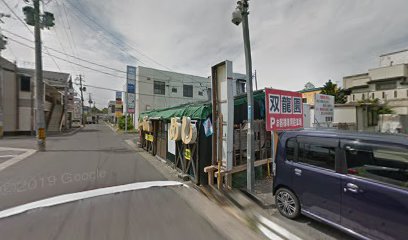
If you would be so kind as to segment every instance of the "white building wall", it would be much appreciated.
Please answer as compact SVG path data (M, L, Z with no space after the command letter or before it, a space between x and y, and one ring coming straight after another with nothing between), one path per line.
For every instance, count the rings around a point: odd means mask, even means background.
M136 74L136 108L135 112L137 117L142 112L149 110L174 106L189 102L204 101L209 100L208 89L211 88L211 83L208 78L172 72L138 66ZM165 82L165 95L154 94L154 81ZM183 97L183 86L184 84L193 86L193 97ZM176 92L171 91L173 88L177 89ZM202 95L198 94L202 91Z
M387 54L381 55L380 58L380 67L388 66L398 64L404 63L408 63L408 50L403 50L403 51Z
M31 113L32 115L31 108L27 107L20 107L19 110L19 117L20 115L19 122L19 131L31 131L31 122L32 118Z

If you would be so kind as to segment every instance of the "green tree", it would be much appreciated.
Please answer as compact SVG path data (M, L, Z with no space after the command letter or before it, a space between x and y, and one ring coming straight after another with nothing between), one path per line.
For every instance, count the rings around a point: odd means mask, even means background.
M104 108L99 112L103 114L108 114L108 108Z
M337 104L341 104L346 103L347 99L348 91L339 87L337 87L337 84L333 83L330 79L329 81L325 83L322 89L321 94L323 94L330 95L335 97L335 103Z
M381 104L379 99L377 98L375 99L367 99L358 101L358 102L360 105L364 104L368 104L372 106L374 111L376 111L378 115L379 114L393 114L394 112L388 105L386 102L382 104Z

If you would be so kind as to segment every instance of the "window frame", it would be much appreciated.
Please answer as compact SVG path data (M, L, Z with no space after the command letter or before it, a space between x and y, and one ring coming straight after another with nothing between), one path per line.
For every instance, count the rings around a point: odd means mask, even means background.
M408 187L404 188L403 186L398 186L398 185L383 181L354 174L348 174L348 162L346 153L347 147L351 145L357 148L362 149L372 150L372 147L379 147L389 149L395 149L395 150L407 148L407 146L399 145L392 145L386 142L382 142L366 141L368 140L363 141L359 141L356 139L342 139L340 142L340 147L342 154L344 160L342 166L340 173L348 177L356 178L362 180L377 184L383 185L389 187L403 190L408 192Z
M192 85L187 84L183 84L183 97L193 98L194 96L194 86ZM191 87L191 96L186 94L186 92L189 92L187 91L186 90L188 86L188 88Z
M166 83L162 81L156 81L156 79L153 83L153 94L156 95L166 95ZM162 85L163 87L163 89L160 89L156 88L156 84L159 84L161 88ZM160 92L159 92L155 90L160 90ZM162 92L164 93L161 93Z
M312 136L297 136L296 138L297 142L296 155L295 153L296 158L295 163L298 164L314 168L319 168L317 169L335 173L339 171L340 170L339 159L341 159L340 156L341 150L340 152L339 144L340 140L336 137ZM304 143L311 144L318 144L323 145L327 147L334 147L335 151L334 168L332 169L322 167L305 162L300 161L300 152L301 144L306 144Z
M31 86L31 77L27 76L20 76L20 83L19 90L22 92L31 92L32 87ZM23 85L22 83L23 81L23 77L25 81L26 80L28 79L28 90L24 90L22 89Z

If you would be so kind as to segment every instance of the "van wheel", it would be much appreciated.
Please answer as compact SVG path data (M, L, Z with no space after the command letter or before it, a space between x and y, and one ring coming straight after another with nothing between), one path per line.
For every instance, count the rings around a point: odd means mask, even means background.
M299 201L295 194L291 191L289 189L283 188L279 188L281 189L278 189L275 195L275 202L278 209L281 214L286 217L290 219L294 219L299 216L300 212L300 206Z

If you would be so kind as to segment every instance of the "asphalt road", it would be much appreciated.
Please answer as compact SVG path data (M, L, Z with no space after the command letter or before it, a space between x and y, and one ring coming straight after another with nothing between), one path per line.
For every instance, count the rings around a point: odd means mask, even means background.
M91 198L55 206L33 210L22 214L0 219L0 233L1 239L205 239L224 239L222 235L204 218L183 199L176 191L191 191L186 194L200 194L185 187L158 187ZM124 184L149 181L166 180L166 178L144 159L139 157L123 140L104 124L89 126L72 136L56 137L48 138L47 152L39 152L7 168L0 172L0 210L59 195ZM22 140L11 140L20 142L20 147L24 145ZM3 140L2 145L8 145Z
M157 187L96 197L45 208L40 208L17 215L0 219L0 239L226 239L260 239L260 235L255 233L221 208L191 188L175 186L171 187ZM21 151L7 150L6 146L25 149L35 148L35 138L17 138L0 140L0 158L0 211L23 204L59 195L139 182L166 180L170 178L165 169L169 167L150 156L146 157L144 152L140 153L136 152L124 141L127 137L115 134L106 124L89 125L72 136L57 136L47 138L47 152L38 152L2 170L1 164L14 155L20 155ZM271 220L304 239L353 239L347 235L331 227L304 217L296 221L291 221L280 216L275 209L266 210Z

